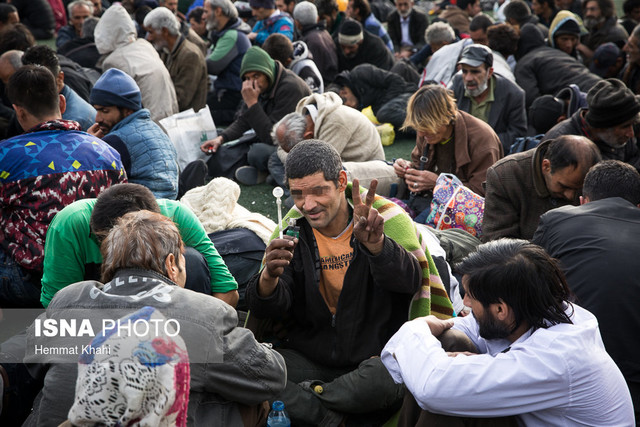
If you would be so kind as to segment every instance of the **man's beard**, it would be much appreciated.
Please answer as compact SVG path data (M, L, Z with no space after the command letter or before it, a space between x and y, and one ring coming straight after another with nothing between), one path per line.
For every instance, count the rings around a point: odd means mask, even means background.
M466 89L470 96L475 97L480 95L487 90L488 86L488 80L487 78L484 82L479 85L474 89Z
M479 326L479 333L481 337L487 340L500 339L506 339L510 335L512 331L505 325L500 322L492 315L485 309L484 315L480 318L474 315L475 318Z
M410 8L404 12L399 12L399 14L402 18L406 18L411 14L412 10L412 8Z
M206 26L207 31L216 31L218 26L218 22L213 15L210 19L207 19Z
M583 23L587 29L591 31L591 30L595 29L606 20L605 19L602 15L601 17L597 18L585 18Z
M623 141L622 138L618 139L615 135L613 129L609 129L602 132L595 133L596 137L610 147L616 149L624 147L630 140L625 137Z

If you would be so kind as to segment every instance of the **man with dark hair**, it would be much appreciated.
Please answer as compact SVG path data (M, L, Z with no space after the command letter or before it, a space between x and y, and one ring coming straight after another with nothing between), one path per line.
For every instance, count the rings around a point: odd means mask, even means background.
M582 2L584 23L589 33L582 37L582 43L577 47L587 61L591 61L594 53L597 47L607 42L613 42L621 48L627 42L628 34L624 28L619 24L615 12L615 7L612 0L586 0Z
M336 0L317 0L316 5L318 12L319 20L325 22L326 29L331 35L333 37L337 36L339 30L346 16L345 12L339 10Z
M548 36L548 27L541 24L536 16L532 14L529 6L524 0L512 0L505 6L504 11L506 22L515 27L522 29L527 24L535 25L542 33L545 38Z
M22 63L26 65L30 64L41 65L49 69L56 79L56 82L59 93L65 97L66 105L66 109L62 115L63 120L73 120L79 123L83 131L87 131L90 126L94 123L96 115L96 110L76 93L72 88L65 84L64 79L65 74L61 69L58 57L52 49L45 45L37 45L27 49L22 57Z
M393 44L386 30L374 15L371 10L370 4L368 0L349 0L346 11L347 17L355 20L361 23L364 29L370 33L380 38L389 50L393 52Z
M620 24L626 31L630 36L634 29L640 22L640 0L625 0L623 3L622 8L624 15L620 19Z
M449 23L456 31L460 35L464 34L469 36L470 30L469 26L471 19L481 12L480 0L458 0L456 4L448 4L443 12L439 16L439 18Z
M306 83L312 93L323 93L325 87L322 74L311 57L307 45L302 41L291 42L290 38L278 33L269 36L262 47L273 59L278 61L297 75Z
M395 0L396 10L389 14L387 23L389 36L394 46L396 57L408 57L415 53L425 45L425 32L429 24L428 17L422 12L415 8L413 0Z
M204 11L204 7L196 7L187 15L187 19L191 27L201 38L206 39L207 35L206 21L203 17Z
M637 249L640 238L640 175L631 165L615 160L607 160L594 165L585 177L581 206L555 209L543 215L532 241L546 249L548 253L560 262L568 284L580 304L594 314L597 318L605 347L624 375L634 404L636 420L640 419L640 369L636 356L640 350L637 332L640 327L640 316L634 302L640 298L640 289L637 285L640 272L640 265L637 261ZM611 310L613 304L617 309Z
M478 14L471 20L469 28L469 34L474 43L484 45L488 45L488 41L487 34L488 29L495 24L492 18L487 15L482 14Z
M494 59L494 69L501 75L516 84L515 76L510 66L507 61L508 57L515 54L517 50L519 38L519 32L511 25L502 23L490 26L486 33L488 44L492 51Z
M555 5L555 0L532 0L532 11L537 17L540 23L548 28L558 12L558 11Z
M497 162L487 170L486 181L485 211L483 222L483 240L487 241L505 237L531 239L538 225L539 219L542 214L556 207L572 204L577 205L584 178L589 168L602 159L600 152L595 144L584 136L561 136L556 139L544 141L534 149L510 155Z
M256 22L251 32L248 36L251 41L260 46L264 43L268 36L274 33L280 33L292 40L294 39L294 25L293 20L289 14L276 9L275 0L250 0L249 3L251 7L252 13L256 20Z
M11 4L17 9L20 20L33 34L36 39L41 40L53 38L56 24L52 8L47 0L12 0Z
M140 91L134 79L119 69L113 68L108 70L98 79L91 92L90 101L97 112L95 122L87 132L104 139L120 153L130 182L145 185L159 198L175 199L178 191L178 167L175 147L169 138L157 124L152 121L149 110L142 107L142 99Z
M10 26L20 22L20 19L17 10L13 5L5 3L0 3L0 31L2 31L6 28Z
M609 79L598 82L587 94L587 101L588 107L580 109L571 116L553 127L545 134L544 139L556 138L561 135L580 135L588 137L597 145L603 159L611 159L620 160L628 163L640 170L640 151L636 143L635 132L635 126L638 122L640 110L640 102L632 92L619 79Z
M337 426L345 414L357 423L366 414L377 411L373 420L379 422L396 410L403 391L395 386L377 357L385 342L406 319L412 297L421 285L429 287L433 299L430 308L444 318L449 317L450 303L440 289L441 283L429 255L419 250L413 224L404 211L384 198L375 195L377 181L373 180L369 190L361 195L358 181L349 184L339 154L330 144L317 140L299 142L289 153L285 164L286 177L295 205L289 212L281 225L295 223L299 237L279 236L276 230L265 252L265 268L248 283L246 297L252 316L286 323L287 328L280 353L284 356L287 367L287 386L278 399L283 401L294 424Z
M284 12L292 16L293 14L294 7L296 6L296 1L294 0L275 0L276 6L281 12Z
M385 347L381 355L383 362L396 382L405 384L408 390L398 425L476 425L482 421L468 418L508 417L478 425L559 425L569 422L584 425L633 425L633 407L623 376L603 346L596 318L588 311L570 301L570 291L557 263L539 247L523 240L503 239L480 246L457 266L465 290L464 305L471 307L472 315L445 320L430 316L409 322L402 326ZM457 343L465 343L466 352L450 348Z
M449 86L457 101L458 109L467 113L489 124L499 137L505 153L509 151L511 145L516 137L525 135L527 131L527 119L525 107L525 93L519 86L498 74L494 74L493 61L493 55L491 49L481 44L471 44L462 51L458 64L463 72L455 75Z
M169 218L176 224L187 247L185 254L187 261L187 288L216 297L235 307L238 302L237 284L196 216L186 207L175 201L164 199L155 199L153 195L146 187L136 184L117 185L101 193L97 199L87 199L71 204L57 215L49 229L44 250L44 270L42 280L42 291L40 299L43 306L47 306L57 291L73 283L85 280L98 280L103 259L100 250L100 243L121 216L129 212L147 210L160 213Z
M239 326L234 308L216 298L184 289L189 273L183 254L185 231L169 217L153 212L135 209L115 221L97 254L103 262L100 281L88 280L72 284L57 292L42 318L62 321L81 315L84 321L91 322L93 331L99 331L105 326L105 335L110 335L105 319L115 319L144 307L155 307L176 325L187 346L191 367L187 417L192 425L211 425L220 420L223 425L237 426L245 424L259 425L260 416L265 417L264 401L272 399L284 388L286 373L283 358L270 348L257 342L250 331ZM41 356L27 348L26 361L33 376L44 380L44 387L35 401L27 425L55 426L64 422L74 401L74 394L78 363L70 363L69 357ZM173 350L162 339L155 338L152 347L165 357L171 357ZM130 372L132 383L137 378L115 359L110 359L109 364L114 370ZM163 363L163 357L148 358L150 364L157 366ZM150 355L149 349L139 345L135 353ZM97 251L97 244L86 234L81 237L95 247L92 251ZM136 335L138 330L137 319L127 335ZM156 330L166 330L166 325L156 324ZM175 385L171 382L165 385L172 393ZM38 339L31 328L27 337ZM82 353L91 359L95 353Z
M113 184L125 181L126 176L118 153L105 142L82 131L76 122L63 120L61 113L65 108L65 97L60 95L54 77L47 68L35 65L26 65L16 71L9 80L7 94L16 112L16 118L26 133L0 142L0 156L2 163L0 178L0 259L2 283L0 287L0 307L22 306L39 307L40 281L43 265L45 234L55 214L65 206L78 199L94 197Z
M350 70L361 64L368 63L385 70L390 70L393 66L395 61L393 55L390 50L385 48L384 42L377 36L363 30L362 25L358 21L348 18L341 25L338 35L334 37L334 42L336 46L338 58L338 71Z

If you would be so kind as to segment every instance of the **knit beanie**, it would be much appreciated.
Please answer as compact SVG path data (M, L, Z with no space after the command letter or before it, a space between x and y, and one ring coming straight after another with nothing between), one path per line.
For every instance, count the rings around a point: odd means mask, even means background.
M575 20L571 19L567 19L564 23L560 24L552 36L556 37L562 35L571 35L580 36L581 32L579 25Z
M251 46L246 52L242 60L240 72L240 76L243 77L246 72L253 71L261 72L266 75L271 85L273 83L275 74L275 61L270 57L268 53L259 47L255 46Z
M134 79L119 69L111 68L106 71L96 82L90 93L90 104L94 105L123 107L136 111L140 110L142 107L141 93L139 88Z
M556 98L552 95L543 95L543 96L536 98L531 105L529 111L529 122L537 134L544 134L550 129L558 123L558 119L563 113L564 107L564 103Z
M363 40L363 27L358 21L348 18L342 24L339 31L338 38L339 44L349 46L354 45Z
M249 0L250 7L253 8L276 9L275 3L275 0Z
M600 81L590 89L587 95L587 102L589 109L585 118L590 127L603 129L613 127L628 121L636 116L640 111L640 103L632 91L626 87L623 82L614 78Z

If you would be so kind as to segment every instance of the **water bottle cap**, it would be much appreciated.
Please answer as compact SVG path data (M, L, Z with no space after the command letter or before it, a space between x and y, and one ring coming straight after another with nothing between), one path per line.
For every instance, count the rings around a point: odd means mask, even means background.
M274 401L272 405L272 409L276 411L280 411L284 410L285 406L283 402L281 401Z

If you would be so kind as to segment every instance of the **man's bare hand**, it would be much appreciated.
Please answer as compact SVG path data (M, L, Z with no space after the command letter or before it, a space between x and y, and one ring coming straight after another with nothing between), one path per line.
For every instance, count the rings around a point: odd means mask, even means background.
M222 136L219 136L215 138L210 140L205 141L200 147L201 151L205 153L210 154L215 153L220 146L221 146L223 141Z
M384 236L383 231L384 219L377 210L372 208L378 181L373 179L366 194L364 204L362 201L359 189L359 180L354 178L353 183L352 196L353 202L354 234L357 240L361 243L374 255L378 255L382 250L384 242Z
M273 279L277 279L284 272L284 268L288 266L293 256L293 251L299 239L286 235L281 239L274 239L270 242L265 251L265 266L264 271L266 271L267 277Z
M104 137L104 133L100 127L98 123L94 123L94 124L90 126L87 130L87 134L88 133L98 138L102 138Z
M241 92L242 97L248 108L249 108L256 104L258 101L260 93L260 89L256 83L256 81L252 79L248 79L243 81Z
M443 320L436 317L432 315L430 315L423 318L430 328L431 332L433 336L438 337L445 331L451 328L454 324L452 319Z

